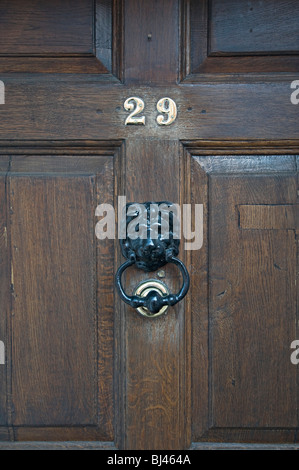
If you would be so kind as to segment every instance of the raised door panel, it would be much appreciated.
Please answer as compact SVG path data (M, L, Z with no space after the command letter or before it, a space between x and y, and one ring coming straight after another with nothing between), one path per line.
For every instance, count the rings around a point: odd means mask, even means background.
M182 27L183 35L183 57L182 64L185 69L183 75L195 76L199 74L260 73L298 72L299 60L299 45L298 41L299 9L297 0L277 2L272 0L242 2L235 0L222 1L218 0L183 0Z
M296 233L298 213L296 156L200 156L192 151L191 164L191 193L193 203L203 203L205 208L205 242L201 251L192 253L191 270L192 274L193 372L193 440L198 441L210 440L271 442L294 442L298 425L297 405L298 401L298 370L290 360L291 352L290 345L298 336L298 325L296 274L297 245Z
M120 72L118 65L121 54L121 43L119 39L121 16L121 2L117 0L81 0L65 1L61 0L37 2L33 0L22 1L18 0L4 1L0 5L0 72L15 72L90 73L105 74L112 73L119 76Z
M92 53L93 49L93 1L83 2L79 0L67 1L55 0L51 2L43 2L29 1L23 2L19 0L1 1L1 25L0 42L2 54L20 54L24 53L37 54L53 54Z
M210 8L210 17L209 21L210 25L210 54L220 54L251 53L255 55L260 55L263 53L281 54L288 53L299 52L298 20L299 10L298 2L289 0L279 2L272 0L241 2L237 0L232 0L224 2L220 0L212 0L209 2Z
M10 155L8 170L0 176L6 183L2 206L6 222L5 233L2 226L1 244L5 243L5 248L1 253L1 277L9 279L10 296L7 290L3 293L6 315L2 316L1 323L5 333L7 354L3 395L0 400L2 425L8 425L11 440L93 440L114 441L113 356L113 294L114 240L97 240L95 233L95 209L99 203L114 203L114 183L118 166L117 149L99 149L95 152L70 150L67 155L48 150L48 155Z

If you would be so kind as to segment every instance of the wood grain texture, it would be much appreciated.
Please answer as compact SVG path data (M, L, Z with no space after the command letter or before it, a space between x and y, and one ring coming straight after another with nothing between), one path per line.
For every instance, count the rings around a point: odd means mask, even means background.
M120 321L122 323L123 341L121 348L122 354L120 368L125 371L120 391L126 398L122 412L123 420L121 424L121 446L128 449L172 449L188 447L187 417L186 391L188 386L186 357L185 352L186 319L183 312L183 301L175 307L170 309L168 314L154 320L141 317L137 312L126 306L122 306ZM178 141L131 140L126 144L126 193L128 202L152 200L169 200L176 203L180 200L179 157ZM157 273L150 273L146 275L139 270L133 269L126 275L126 288L129 293L146 277L157 278ZM176 291L181 282L178 272L170 266L165 266L166 276L164 280L171 290Z
M2 0L0 10L0 40L1 54L29 54L31 55L92 53L93 51L93 3L91 0L87 1L76 0L72 1L63 1L59 0L39 2L32 0L26 0L26 3L19 0Z
M218 440L224 438L232 442L240 441L273 442L294 440L297 425L297 401L296 368L292 367L289 357L289 338L296 337L296 288L294 274L296 263L296 251L294 231L282 226L281 230L240 230L238 224L238 212L236 204L258 207L262 204L296 204L297 170L292 174L276 168L277 159L273 159L271 166L265 167L260 174L253 175L239 174L232 168L223 175L222 170L225 166L224 157L201 157L191 165L191 188L199 203L208 197L209 248L203 247L204 252L192 254L192 270L196 269L193 289L197 289L201 275L203 290L209 278L209 303L193 304L193 318L198 318L193 327L193 409L199 418L193 420L193 440ZM209 357L209 368L205 369L199 364L206 364ZM239 157L238 168L243 167L243 160ZM248 156L254 165L256 159ZM205 260L209 259L208 269ZM272 428L281 428L280 432ZM291 163L295 158L289 157Z
M115 444L108 442L79 441L51 442L35 442L27 441L29 442L0 443L0 449L3 450L104 450L109 451L116 450Z
M19 365L13 376L13 395L15 415L14 425L96 425L96 348L95 325L96 314L94 302L95 282L95 263L90 235L92 231L92 219L91 211L95 181L91 178L52 177L47 175L42 178L33 174L29 176L10 177L10 209L13 213L11 218L13 283L13 353L12 362Z
M299 450L299 446L296 444L257 444L251 443L247 444L237 443L229 443L208 442L204 443L193 443L190 450L251 450L255 451L260 450Z
M135 83L142 82L143 84L174 83L177 81L178 73L178 37L179 29L178 2L171 0L154 0L150 2L146 2L146 0L127 0L125 11L125 79L126 83Z
M298 226L298 206L294 204L294 205L239 205L240 227L244 229L253 229L296 230L296 226Z
M107 239L103 240L96 239L95 253L96 259L96 278L97 286L96 299L98 314L98 323L97 327L98 343L98 416L99 426L103 431L101 437L102 440L113 441L115 437L115 428L114 424L115 410L114 383L114 292L112 287L114 283L115 241ZM97 178L96 199L97 205L102 204L110 204L115 208L116 194L120 185L120 163L115 156L114 162L112 158L107 158L101 169L101 177Z
M191 253L190 267L189 271L190 275L190 298L191 322L192 328L191 332L192 352L191 362L192 368L192 440L196 441L209 427L209 336L207 333L209 330L209 281L209 232L208 228L209 224L208 216L209 212L208 174L204 171L190 155L187 149L185 149L184 157L186 161L185 173L186 189L189 193L190 204L203 204L203 245L201 249L195 253ZM194 416L200 414L200 420L194 420Z
M103 65L102 63L92 56L86 56L65 57L38 57L32 56L28 58L26 57L19 57L15 58L11 56L7 57L0 57L0 67L1 73L30 73L28 72L49 74L54 73L71 73L78 74L82 73L99 74L103 74L108 77L113 82L114 78Z
M8 243L12 253L11 269L12 317L11 331L7 328L12 336L12 359L9 354L9 365L13 364L12 389L4 390L3 396L6 400L12 392L13 407L10 411L10 400L0 415L5 418L7 409L13 432L9 437L18 440L101 440L114 441L113 413L113 291L109 288L113 282L114 240L95 244L95 225L94 210L99 203L107 201L113 202L118 161L112 157L117 154L116 147L101 149L98 144L96 149L81 148L73 149L73 157L68 149L45 149L45 155L37 156L21 150L20 156L1 157L1 169L7 166L7 197L1 197L1 207L9 212ZM4 260L5 249L1 253L1 261ZM4 281L1 285L1 294L5 286ZM5 275L3 262L1 275ZM6 299L10 303L10 295L6 295ZM1 322L5 321L5 316L1 316Z
M291 90L289 80L274 83L269 87L269 83L227 84L203 84L196 86L124 87L118 84L109 86L109 82L96 82L91 77L74 82L73 79L65 80L59 76L55 82L46 78L24 77L21 81L10 76L5 80L6 92L9 97L9 113L4 105L0 107L0 140L14 140L17 134L19 140L64 140L76 140L79 134L83 140L110 140L148 137L187 140L209 139L224 140L283 140L298 139L297 107L290 102ZM147 126L125 126L125 121L128 115L123 106L126 99L131 96L139 96L146 104L145 113ZM159 126L156 121L158 114L156 107L158 99L169 96L177 103L178 113L176 121L170 126Z
M280 202L285 203L282 191L283 187L296 189L294 183L282 175L274 181L271 177L259 178L259 182L252 183L252 176L248 178L244 177L234 182L234 192L230 191L231 182L229 178L211 177L210 186L210 196L213 209L210 225L211 264L210 273L210 322L212 390L211 424L215 427L273 427L297 428L296 412L297 406L296 371L289 359L289 339L296 336L295 324L296 314L294 269L296 264L294 231L282 230L242 231L239 235L235 207L236 196L241 203L264 202L266 198L273 203ZM215 203L221 196L226 202L226 209Z
M0 450L104 450L108 451L117 450L113 443L101 442L94 442L80 441L78 442L31 442L9 443L0 443ZM222 443L205 442L201 443L193 443L188 450L254 450L252 451L261 450L299 450L299 445L295 444L253 444L231 443Z
M78 0L74 2L58 0L54 2L46 1L41 4L33 0L24 2L14 0L1 2L0 9L0 43L1 47L0 60L0 70L3 74L7 72L76 73L109 74L113 73L117 78L121 76L122 47L121 42L123 37L118 34L122 23L122 0Z
M112 56L113 14L113 2L110 0L100 0L96 2L95 9L95 46L96 54L99 60L105 65L108 70L111 70L112 66Z
M299 57L298 52L298 6L296 1L282 1L278 3L273 1L253 2L240 2L230 1L225 3L213 0L184 0L182 27L184 38L184 44L183 77L189 74L194 77L199 74L233 74L294 72L298 70Z
M15 442L22 442L24 441L42 443L54 442L91 441L100 441L107 438L107 434L104 429L96 426L86 426L82 425L74 426L73 425L69 426L19 426L13 428L14 435L12 440Z
M210 54L225 53L231 54L240 53L249 53L257 55L260 53L275 53L280 54L287 53L298 52L299 48L299 36L298 31L299 9L298 2L294 1L283 1L265 0L261 2L240 2L236 0L231 0L224 3L219 0L209 0L210 9L209 28L209 44Z
M10 13L2 25L3 52L0 56L0 69L6 90L6 104L0 107L0 330L6 331L7 365L0 378L0 448L170 449L251 448L249 443L291 447L299 441L298 370L290 361L290 343L298 337L298 225L293 223L298 215L298 106L291 105L291 84L299 70L297 50L289 50L291 31L297 28L296 16L290 17L293 0L276 2L279 15L265 15L273 1L247 2L195 0L113 0L77 1L69 16L70 1L38 2L3 1L0 7ZM126 194L128 203L165 200L204 205L204 241L202 249L192 253L179 252L191 275L191 288L185 300L156 321L143 319L114 294L114 272L123 261L117 240L95 240L95 207L102 202L116 205L118 195ZM139 96L145 103L146 126L124 126L128 113L122 105L129 96ZM170 127L157 125L157 101L163 97L170 97L177 103L178 117ZM157 273L145 274L131 267L123 280L128 293L145 277L157 277ZM165 266L165 282L173 292L178 291L182 279L176 267ZM233 28L227 28L236 13L229 11L230 4L245 16ZM269 27L279 17L287 20L279 26L271 42ZM259 33L251 27L248 14L258 16ZM258 47L259 37L264 41L262 54ZM25 441L10 446L8 440ZM21 42L18 28L24 32ZM237 31L240 39L233 43Z
M10 355L9 351L10 343L8 335L9 330L10 294L10 273L9 250L8 240L7 219L6 190L6 175L9 165L8 159L6 157L5 161L2 161L0 167L1 171L0 176L0 303L1 307L0 324L0 341L2 341L4 345L6 365L0 364L0 427L8 424L7 402L8 398L8 386L9 374L6 373L10 365Z

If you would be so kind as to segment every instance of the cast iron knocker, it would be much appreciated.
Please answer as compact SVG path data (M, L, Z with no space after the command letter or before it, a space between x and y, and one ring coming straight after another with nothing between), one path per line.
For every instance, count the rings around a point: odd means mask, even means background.
M142 204L133 203L126 206L126 215L122 220L126 225L126 238L120 241L122 254L128 260L120 266L116 274L116 286L122 300L145 316L150 317L156 317L165 312L169 306L173 306L183 299L188 291L190 282L188 272L183 262L176 257L179 252L179 222L175 212L175 205L168 202L147 202ZM127 268L135 264L137 268L150 272L155 271L168 263L173 263L180 269L183 279L183 285L177 294L169 293L168 288L161 281L149 280L143 283L137 288L132 296L126 294L122 285L122 275Z

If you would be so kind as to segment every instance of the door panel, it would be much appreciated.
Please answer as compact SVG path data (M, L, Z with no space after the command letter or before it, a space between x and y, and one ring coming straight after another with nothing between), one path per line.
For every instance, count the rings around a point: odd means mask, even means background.
M114 241L109 239L101 243L95 238L95 209L99 200L113 204L117 166L117 159L109 149L98 149L98 155L86 155L86 148L81 152L77 148L59 156L59 149L48 150L48 154L34 155L10 155L8 172L1 177L4 182L2 204L4 214L8 214L8 222L2 232L3 255L10 254L11 263L8 270L10 282L11 304L0 320L6 322L6 345L8 357L7 368L7 378L3 380L3 397L8 396L9 403L1 402L3 410L7 409L7 419L14 428L15 438L52 439L84 439L113 440L113 392L112 388L113 372L113 293L109 287L113 283ZM5 425L5 411L0 417Z
M209 5L211 16L209 21L210 25L210 54L233 53L272 53L283 54L298 51L299 47L299 40L296 34L297 30L296 19L299 11L297 2L282 2L279 4L273 0L268 0L260 2L239 2L235 0L227 1L224 9L222 0L209 0Z
M13 291L12 324L13 343L12 360L19 368L12 373L12 392L14 407L14 422L16 426L33 425L96 425L96 388L95 323L96 319L93 299L95 290L95 273L93 245L90 241L93 218L92 212L86 213L85 207L91 207L95 183L92 177L51 176L47 174L42 176L9 176L10 210L13 214L10 221L12 253L11 282Z
M65 1L61 0L38 2L31 0L24 2L20 0L1 1L0 32L0 72L55 73L93 73L100 74L119 73L119 49L114 48L113 41L117 42L119 38L117 31L121 29L119 22L120 2L111 0L82 0ZM112 56L112 47L115 52Z
M25 3L17 0L7 2L3 2L1 20L1 34L0 38L1 52L7 54L24 53L39 54L44 55L51 54L92 53L93 13L92 2L83 2L76 0L72 2L63 2L56 0L51 4L47 2L38 5L35 1L29 1ZM22 41L20 41L20 32L22 32ZM29 19L24 23L24 17Z
M183 0L184 10L182 28L184 32L183 64L185 64L187 75L197 76L198 81L204 73L212 74L257 73L297 72L299 67L298 40L298 4L295 0L291 1L280 1L279 4L273 0L253 1L244 1L230 0L223 2L219 0ZM216 79L211 75L211 80Z
M192 306L192 316L200 319L193 333L194 350L193 363L194 376L193 391L196 417L193 421L195 435L194 439L205 440L225 435L227 440L240 441L250 439L266 442L272 429L272 439L282 440L295 439L298 424L297 407L298 394L296 369L290 360L290 344L297 334L296 287L296 226L295 213L298 214L296 157L262 156L198 156L192 148L191 167L191 189L193 202L204 200L206 207L206 244L200 252L192 254L192 272L196 272L193 282L192 299L197 298L197 292L204 288L209 301L202 309L201 303ZM204 374L201 365L207 362ZM201 408L205 402L206 412ZM203 428L204 416L207 424ZM282 170L282 160L286 166Z

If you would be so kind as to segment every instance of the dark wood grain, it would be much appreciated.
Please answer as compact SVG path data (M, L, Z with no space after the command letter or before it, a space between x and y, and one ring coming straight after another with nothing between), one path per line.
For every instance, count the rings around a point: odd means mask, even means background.
M193 340L195 344L194 369L199 371L193 375L194 412L198 408L198 419L193 419L194 433L202 440L219 440L224 436L231 441L287 441L294 438L297 425L297 400L296 371L289 359L289 337L296 337L296 291L294 273L296 262L295 229L285 225L285 219L277 216L274 228L265 218L263 227L256 216L256 225L240 231L238 219L239 215L237 204L244 208L256 207L258 211L262 204L269 204L273 209L284 203L295 211L297 184L297 170L291 174L279 168L279 159L275 158L261 169L261 174L249 175L239 173L232 167L223 174L226 164L223 157L199 157L196 163L192 163L192 187L199 201L208 197L209 211L208 215L209 225L208 277L209 281L209 321L203 305L200 309L195 303L193 317L203 318L200 329L198 319L193 330ZM193 253L192 266L196 267L195 275L207 279L207 265L202 263L205 253ZM199 356L205 362L209 357L209 373L199 366ZM249 158L254 166L255 157L246 157L244 163L247 168ZM270 428L286 428L276 435ZM243 167L243 161L240 157L235 167ZM290 163L295 161L293 157L289 157Z
M34 73L44 73L48 74L55 73L71 73L78 74L82 73L99 74L106 74L112 82L114 77L110 76L106 67L93 56L75 56L73 57L54 57L54 58L46 56L42 57L31 56L29 57L19 56L16 58L12 56L4 57L0 57L0 67L1 73L28 73L31 71Z
M219 0L210 0L209 37L209 46L210 54L225 53L232 54L239 53L243 54L248 53L254 54L265 53L274 53L278 54L298 52L299 48L299 36L298 31L299 9L298 2L294 1L283 1L279 2L272 0L265 0L261 2L240 2L236 0L230 0L224 3Z
M101 0L96 2L95 10L96 14L95 23L95 44L96 54L99 60L105 65L108 70L111 70L112 66L112 51L113 19L113 2L110 0Z
M188 446L187 440L189 435L186 422L187 405L186 405L188 381L187 376L187 366L185 353L186 329L182 303L171 309L168 314L154 320L141 317L129 307L123 308L121 315L122 331L124 335L120 368L126 370L121 388L126 398L124 405L121 438L126 440L120 444L129 449L174 449ZM179 160L179 147L177 141L139 140L130 140L126 147L127 164L126 168L127 194L127 201L168 200L178 204L180 197ZM156 272L147 275L133 268L127 277L126 289L129 293L142 280L149 277L157 278ZM165 282L175 293L181 282L177 271L167 266Z
M10 224L3 238L12 252L11 273L6 273L5 250L1 250L1 275L11 280L9 287L12 295L12 326L6 329L12 336L12 359L9 354L9 364L19 364L13 370L11 391L4 380L2 419L6 419L6 409L14 429L13 438L23 440L68 440L92 439L113 441L114 432L113 421L113 293L109 287L113 281L114 240L95 244L95 208L100 202L114 201L114 196L117 161L112 156L117 153L115 148L88 150L85 145L83 150L74 149L74 156L69 156L70 151L57 148L50 153L48 148L45 155L22 155L1 158L1 170L6 162L8 183L1 186L7 189L7 197L1 197L1 207L9 213ZM10 297L7 292L2 305L9 301L7 317L10 310ZM5 291L6 282L1 284L1 293ZM12 394L13 407L11 412L10 394ZM1 319L5 326L5 314ZM1 221L6 224L6 215Z
M224 74L296 72L299 66L298 43L298 6L296 1L282 1L278 3L270 0L261 2L238 2L234 1L224 2L209 0L185 0L183 12L182 29L184 33L184 45L183 76L190 74Z
M9 367L10 361L9 349L10 343L8 335L9 327L8 327L10 307L10 270L7 219L6 190L6 172L8 171L9 163L7 157L0 165L1 172L0 175L0 303L1 307L0 324L0 341L2 341L4 345L6 363L0 365L0 427L8 424L7 407L8 393L7 383L8 379L7 368Z
M2 2L0 72L6 88L6 99L0 110L0 341L4 336L8 364L0 370L0 449L211 449L294 448L299 439L298 368L290 362L290 343L298 337L298 106L291 104L291 83L299 72L297 2L264 0L259 2L191 0L90 0L42 2L12 0ZM122 261L118 240L96 240L96 206L105 202L117 206L117 195L126 195L127 202L164 201L204 205L203 248L186 253L182 239L180 255L190 273L191 286L185 300L155 320L142 318L115 295L114 274ZM125 99L135 95L144 101L145 126L126 126ZM157 125L157 101L165 96L177 102L178 118L169 126ZM157 273L144 273L132 267L123 278L128 294L145 278L157 277ZM174 266L166 265L164 281L174 293L181 285L181 275Z
M56 0L52 1L37 2L33 0L27 0L25 3L20 0L1 1L0 16L0 40L1 54L37 54L41 55L48 54L58 54L89 53L93 53L93 2L90 0L81 2L81 0L67 1Z
M31 442L9 443L0 443L0 450L104 450L108 451L117 450L113 443L79 441L77 442ZM193 443L189 450L254 450L252 451L261 450L298 450L299 446L296 444L252 444L230 443L221 443L206 442L202 443Z
M259 205L239 205L240 227L244 229L262 229L291 230L296 230L296 212L298 212L298 208L296 204L290 205L266 205L263 204Z
M210 275L210 308L211 370L212 376L211 389L212 409L211 424L215 427L282 427L297 428L296 410L297 406L296 371L289 359L289 339L296 336L295 323L296 315L294 270L296 259L294 232L286 230L248 230L238 233L237 215L235 209L236 198L243 203L290 203L295 200L283 194L283 188L296 190L294 177L282 176L274 178L261 178L253 184L252 177L244 177L234 182L234 192L231 191L231 179L219 176L211 177L210 186L211 204L213 208L210 225L211 264ZM221 197L226 201L225 209L215 202ZM270 387L275 382L275 388Z
M176 83L178 76L178 35L179 31L178 2L171 0L155 0L148 2L145 0L126 0L125 17L125 79L127 83L134 83L138 82L154 84L161 83Z
M101 439L109 441L113 441L115 437L114 418L115 414L114 395L114 326L114 292L112 288L114 284L115 241L107 239L103 240L96 239L95 253L96 259L96 279L97 283L96 302L98 314L98 323L97 327L98 343L98 384L99 388L98 399L98 414L99 426L103 431ZM120 162L111 158L107 158L101 169L101 177L97 179L96 198L97 204L110 204L114 207L121 179L119 172L121 171Z
M209 427L209 318L209 242L208 217L209 211L208 174L195 161L186 149L184 156L186 161L185 172L185 183L187 196L191 204L203 204L203 245L201 249L191 254L190 271L190 310L192 330L191 331L192 353L191 359L192 361L192 414L196 415L200 413L200 420L196 420L192 419L192 440L197 441ZM196 303L192 300L196 298Z
M190 450L239 450L237 451L244 450L250 450L254 451L261 450L298 450L299 446L296 444L257 444L227 443L209 442L204 443L193 443Z
M30 442L10 443L0 443L0 449L3 450L103 450L108 451L117 450L114 444L109 442L78 441L52 442Z
M13 395L16 425L96 425L96 365L95 308L93 302L95 287L95 269L93 253L93 243L89 243L92 226L91 208L95 181L91 178L63 178L47 176L42 178L34 175L10 177L11 202L12 257L14 298L13 307L13 363L18 364L18 369L13 376ZM84 207L89 207L88 214L84 213ZM25 283L25 279L30 279L30 283Z
M91 78L74 82L58 78L55 82L46 78L37 79L33 76L20 80L10 77L5 80L7 93L10 101L9 113L4 105L0 107L0 138L4 140L10 139L37 140L76 140L79 134L85 140L108 140L153 137L186 140L210 139L221 140L250 140L254 146L254 140L297 140L298 134L297 118L298 108L290 102L291 91L289 79L271 84L267 83L229 84L203 84L195 86L123 87L118 84L109 87L107 82L96 82ZM144 100L146 107L144 113L146 117L146 126L125 126L125 121L129 113L122 106L129 96L137 96ZM158 114L156 107L158 99L169 96L177 103L178 115L172 126L159 127L156 120Z
M113 72L117 77L121 76L122 45L119 41L115 44L114 38L121 38L118 33L121 29L122 19L121 0L88 0L84 1L78 0L74 2L58 0L54 2L46 1L41 4L31 0L24 2L14 0L1 2L0 9L0 44L1 48L0 57L0 69L1 73L14 72L71 73L85 73L108 74Z

